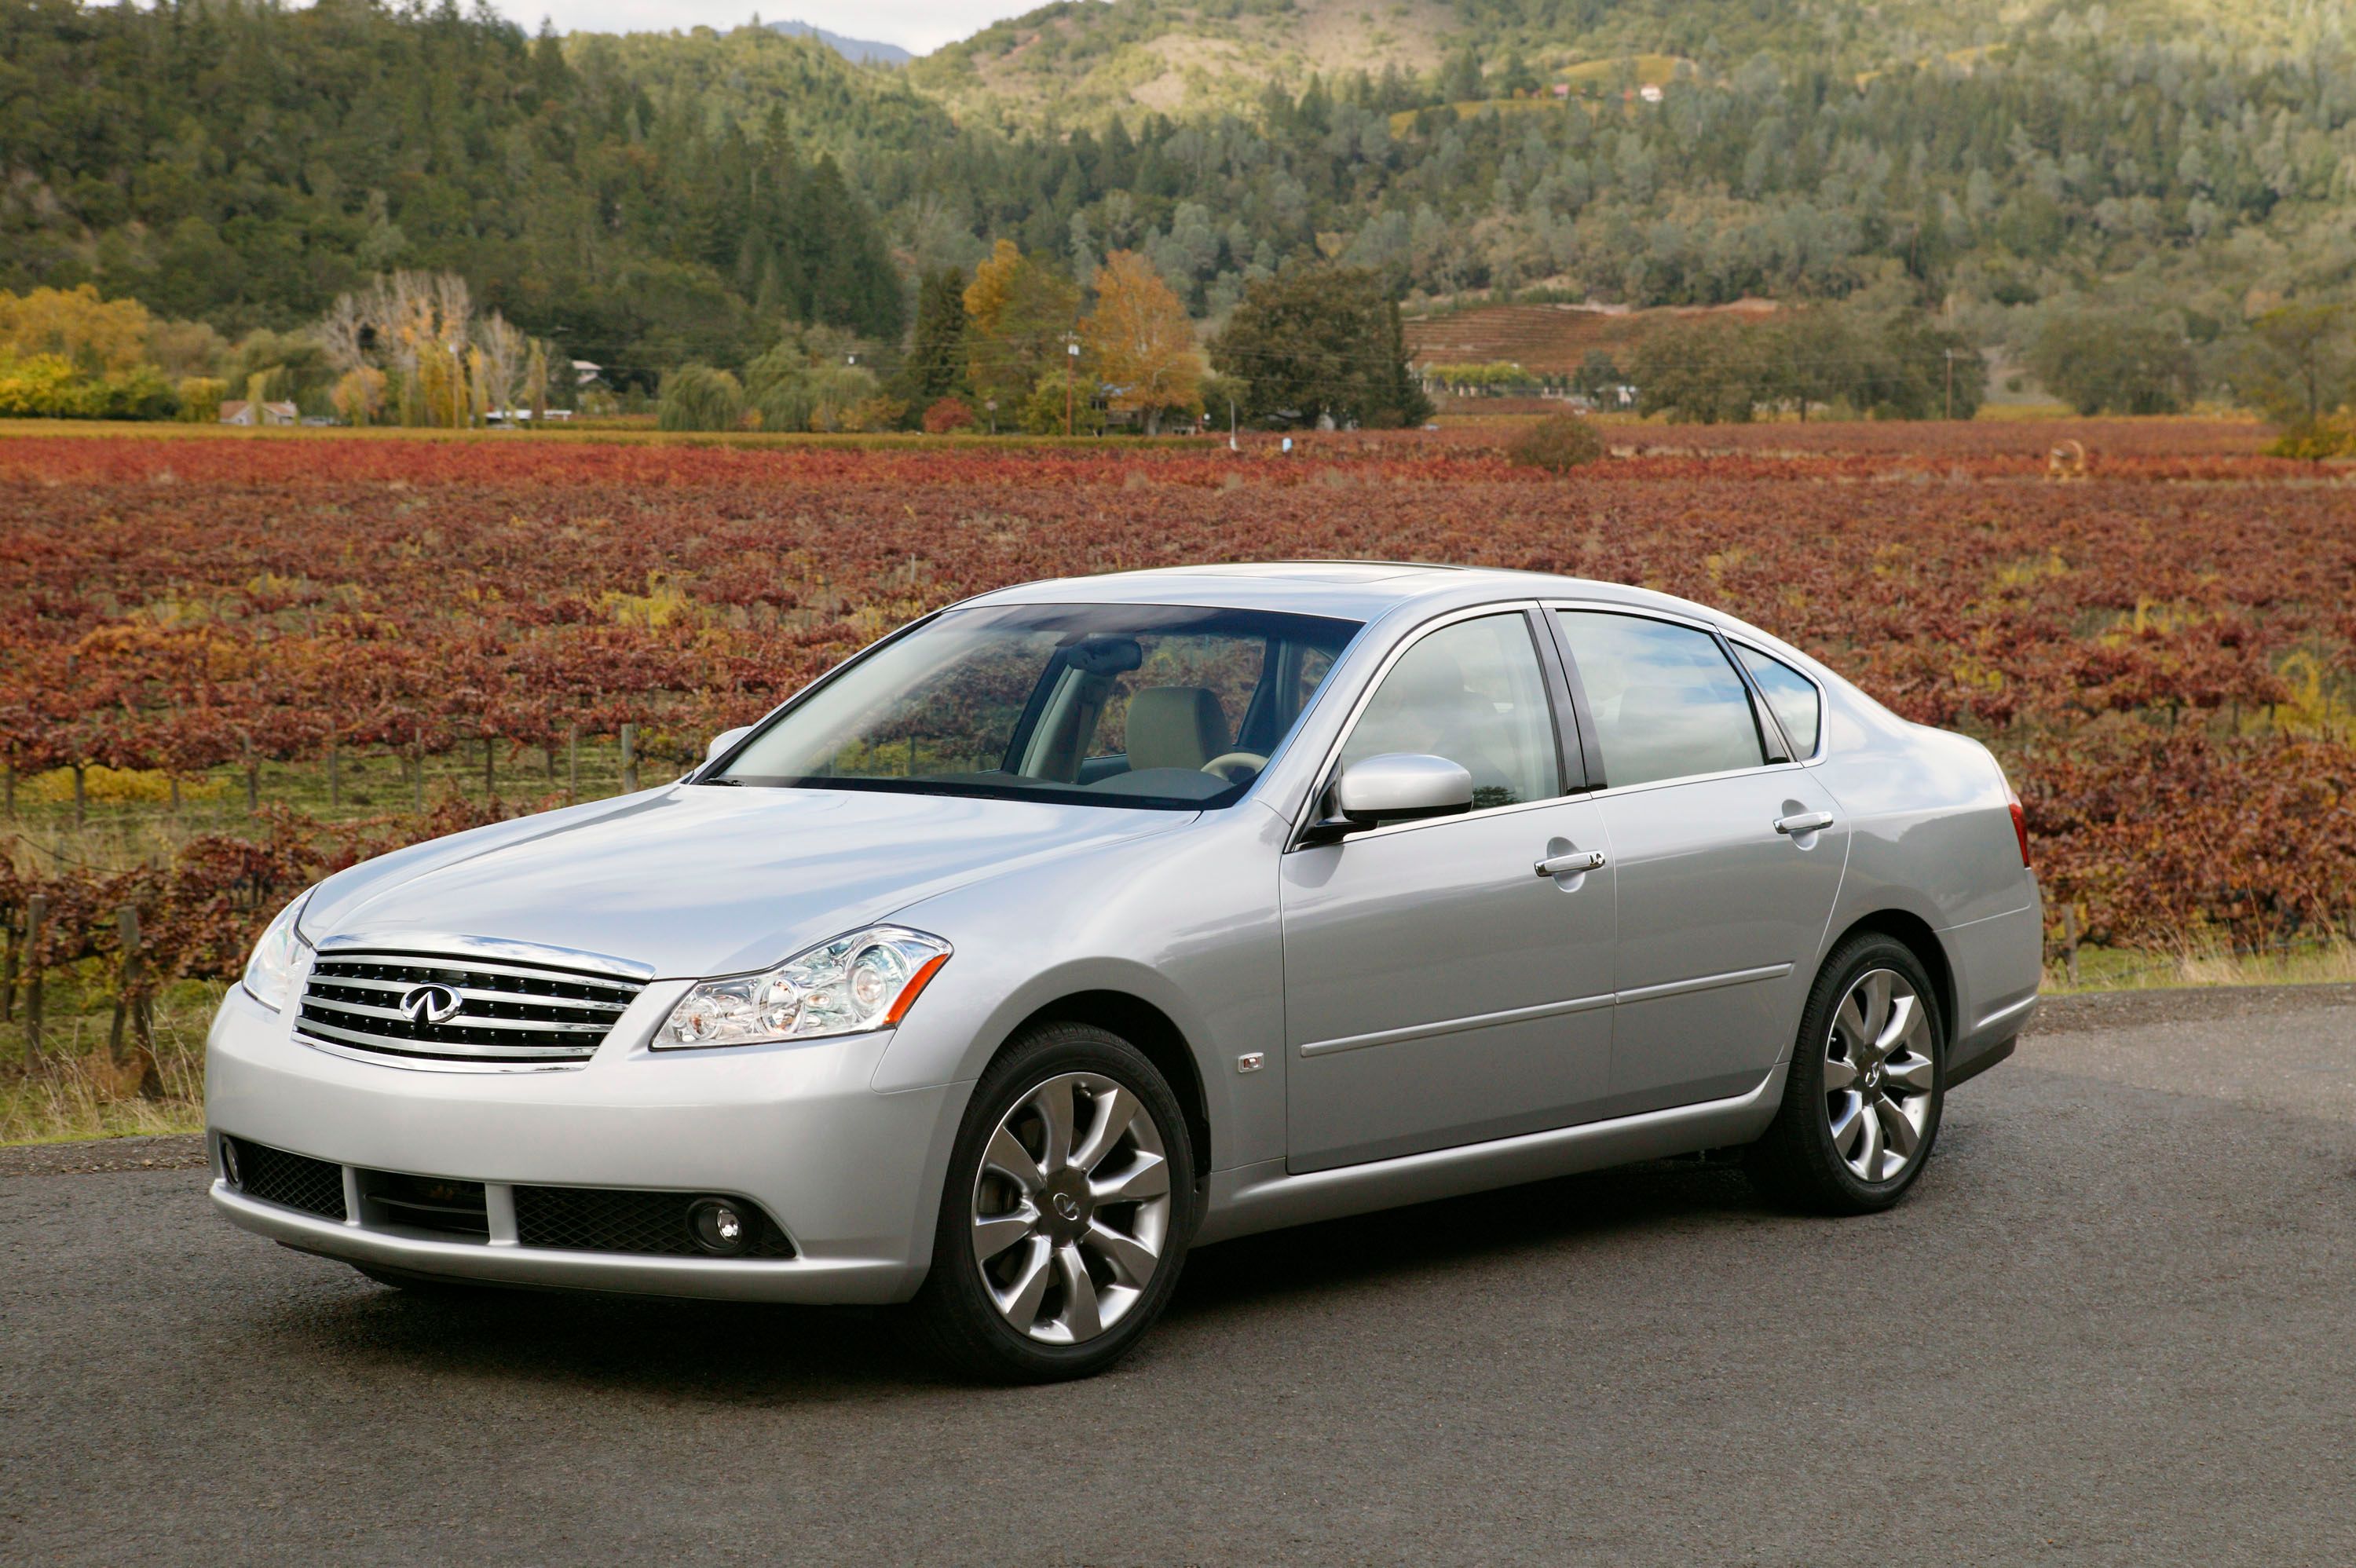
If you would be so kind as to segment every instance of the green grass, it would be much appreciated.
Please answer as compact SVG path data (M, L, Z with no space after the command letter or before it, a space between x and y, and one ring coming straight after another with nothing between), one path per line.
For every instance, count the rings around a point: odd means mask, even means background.
M2042 990L2051 995L2209 987L2356 983L2356 942L2334 936L2270 953L2239 954L2222 948L2189 949L2172 954L2081 947L2073 968L2066 960L2048 964L2043 976Z

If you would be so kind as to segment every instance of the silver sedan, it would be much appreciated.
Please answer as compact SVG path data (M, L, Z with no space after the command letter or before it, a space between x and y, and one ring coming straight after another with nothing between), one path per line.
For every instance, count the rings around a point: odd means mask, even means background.
M1930 1157L1947 1091L2005 1057L2037 1004L2042 915L2018 800L1983 746L1901 720L1796 648L1703 605L1605 583L1497 571L1346 562L1205 568L1037 583L970 599L904 627L794 697L675 784L424 843L329 877L278 916L213 1024L208 1058L214 1203L238 1225L410 1289L510 1285L802 1302L894 1302L957 1365L1001 1380L1086 1375L1130 1349L1167 1302L1190 1245L1642 1158L1736 1148L1773 1195L1826 1213L1863 1213L1897 1202Z

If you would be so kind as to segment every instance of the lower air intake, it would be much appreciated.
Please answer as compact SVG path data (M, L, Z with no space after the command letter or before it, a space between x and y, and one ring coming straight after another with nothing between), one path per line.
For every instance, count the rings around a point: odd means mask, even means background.
M704 1256L706 1251L697 1244L689 1214L702 1194L525 1186L513 1189L519 1243L526 1247L611 1253L671 1256ZM737 1204L752 1230L737 1257L759 1260L791 1259L797 1252L779 1228L754 1205Z
M234 1146L236 1179L232 1184L248 1198L338 1221L347 1219L342 1167L242 1139L225 1139Z

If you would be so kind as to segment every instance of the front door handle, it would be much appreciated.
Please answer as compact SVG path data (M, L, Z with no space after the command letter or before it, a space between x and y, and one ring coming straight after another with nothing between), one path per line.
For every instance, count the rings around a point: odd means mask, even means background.
M1772 823L1776 832L1787 836L1815 832L1831 826L1835 819L1831 812L1818 811L1779 817Z
M1536 874L1542 879L1583 872L1601 869L1606 863L1606 855L1599 850L1574 852L1537 861L1535 865Z

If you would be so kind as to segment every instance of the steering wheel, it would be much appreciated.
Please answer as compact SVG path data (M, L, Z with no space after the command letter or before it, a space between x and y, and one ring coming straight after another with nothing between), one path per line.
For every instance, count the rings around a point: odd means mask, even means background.
M1265 755L1243 751L1233 751L1214 758L1203 764L1200 771L1221 777L1230 784L1243 783L1255 776L1265 768L1268 759Z

